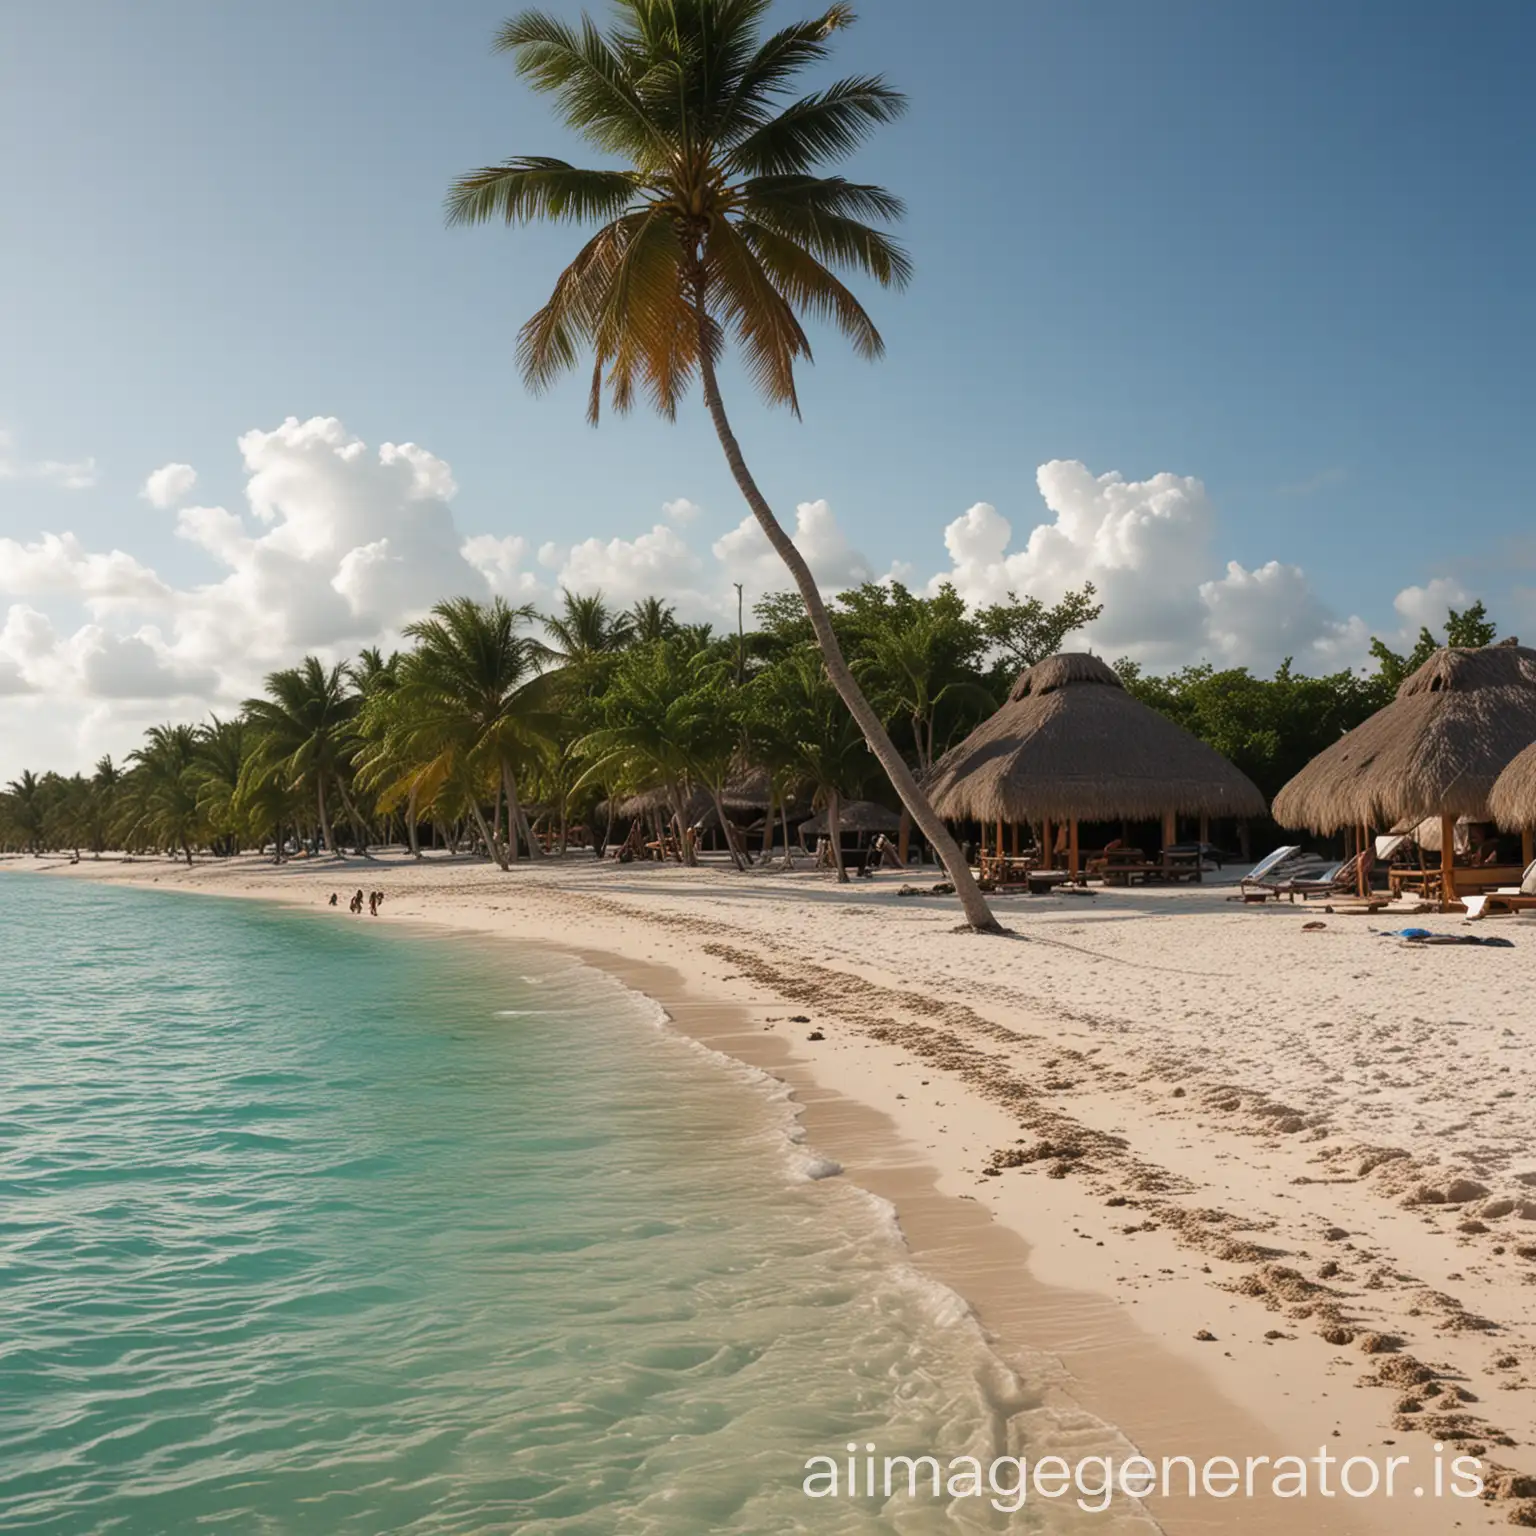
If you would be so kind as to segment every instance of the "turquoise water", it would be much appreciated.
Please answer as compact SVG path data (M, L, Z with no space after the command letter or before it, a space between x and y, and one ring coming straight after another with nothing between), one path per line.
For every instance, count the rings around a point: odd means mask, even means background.
M858 1438L884 1451L992 1451L1030 1439L1088 1443L1094 1427L1059 1421L990 1356L961 1305L906 1264L888 1211L795 1144L792 1118L758 1078L662 1028L655 1007L594 970L543 952L420 937L342 913L297 914L240 903L4 875L0 901L0 1529L44 1533L518 1533L611 1536L1069 1528L923 1505L812 1505L799 1491L805 1460Z

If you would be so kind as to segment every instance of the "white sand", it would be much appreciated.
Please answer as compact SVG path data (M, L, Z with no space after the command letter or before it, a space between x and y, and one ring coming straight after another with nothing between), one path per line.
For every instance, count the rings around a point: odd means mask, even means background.
M1424 1468L1437 1442L1525 1475L1536 1474L1536 1023L1536 922L1487 922L1470 931L1513 938L1514 949L1411 949L1375 931L1405 924L1463 932L1460 918L1326 915L1319 907L1241 908L1222 886L998 900L998 911L1023 937L1003 941L958 932L953 898L897 899L898 874L840 889L823 876L600 864L586 856L510 871L446 859L265 862L0 861L5 866L318 905L335 889L344 903L328 920L354 921L343 905L356 886L388 892L383 921L423 921L577 948L662 997L682 1027L783 1074L807 1104L810 1133L856 1177L895 1198L920 1261L965 1293L999 1342L1052 1350L1077 1398L1153 1454L1410 1455ZM1398 1498L1294 1505L1179 1503L1157 1510L1169 1531L1436 1532L1504 1523L1523 1503ZM1028 1159L988 1176L1000 1151Z

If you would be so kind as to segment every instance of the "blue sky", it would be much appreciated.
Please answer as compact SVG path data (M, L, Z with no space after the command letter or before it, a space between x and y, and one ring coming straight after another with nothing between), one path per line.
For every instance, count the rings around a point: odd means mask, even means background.
M882 70L912 97L912 112L853 163L907 198L916 283L872 301L891 353L872 369L822 337L799 424L734 391L737 423L765 487L782 508L825 498L844 536L879 570L904 561L919 578L946 568L943 527L981 501L1012 522L1016 546L1048 512L1035 483L1037 465L1065 459L1139 483L1160 472L1202 480L1211 509L1210 560L1299 565L1320 613L1389 628L1398 591L1434 578L1489 600L1509 628L1530 611L1526 451L1531 437L1536 107L1526 74L1536 46L1536 9L1522 2L1225 4L1223 0L969 0L962 6L875 0L838 50L843 70ZM92 551L121 547L176 587L215 575L207 554L136 493L147 472L171 460L198 468L197 501L241 508L248 480L235 439L292 417L337 416L366 444L414 441L452 465L459 530L547 541L636 536L676 497L704 508L691 536L706 543L733 528L742 511L698 410L674 427L644 415L587 429L579 384L533 401L513 367L514 334L574 247L571 231L445 231L440 200L455 173L518 152L581 152L487 45L509 6L477 0L226 0L55 0L11 15L0 75L8 237L0 244L0 420L16 462L96 460L96 484L72 491L24 469L0 481L0 536L24 543L69 529Z

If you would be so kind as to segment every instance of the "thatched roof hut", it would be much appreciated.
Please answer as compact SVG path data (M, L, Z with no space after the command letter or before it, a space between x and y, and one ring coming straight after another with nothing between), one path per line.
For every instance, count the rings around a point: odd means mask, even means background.
M1489 808L1492 818L1506 829L1528 831L1536 827L1536 743L1517 755L1498 777L1489 796Z
M1441 649L1403 682L1394 701L1314 758L1276 797L1272 814L1280 824L1328 834L1346 827L1387 826L1434 817L1490 819L1490 794L1499 776L1525 748L1536 742L1536 653L1512 640L1484 648Z
M878 804L864 801L842 802L839 807L839 827L845 833L897 832L901 819L898 813ZM823 810L800 824L798 832L801 837L826 835L829 827L827 810Z
M1240 817L1264 813L1264 799L1256 786L1224 757L1163 715L1132 697L1106 662L1089 654L1069 653L1049 657L1020 674L1006 703L936 764L924 782L937 811L947 819L1019 823L1163 818L1178 814Z
M735 775L724 787L720 800L728 814L743 814L765 811L771 802L771 781L767 769L747 768ZM672 791L664 785L628 797L619 803L616 810L621 817L634 818L658 812L670 817L673 806ZM685 810L689 823L693 824L715 809L708 790L696 787L688 795Z

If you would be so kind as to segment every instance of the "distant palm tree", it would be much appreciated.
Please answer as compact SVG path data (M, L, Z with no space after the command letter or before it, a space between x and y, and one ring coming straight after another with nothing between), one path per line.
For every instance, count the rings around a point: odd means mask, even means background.
M7 785L7 810L8 820L23 840L28 851L36 855L42 852L46 813L46 798L41 781L32 770L24 770L17 779Z
M659 597L651 596L636 601L628 615L633 632L633 642L646 643L665 639L676 633L678 628L674 608Z
M344 666L328 668L312 654L298 667L271 673L266 680L266 697L246 700L243 711L256 739L244 772L249 777L275 776L287 789L304 788L312 797L324 846L333 856L337 851L329 810L328 788L334 786L357 827L344 779L355 737L354 724L359 706L357 695L350 689Z
M489 852L505 870L517 855L520 833L533 859L543 851L529 829L520 803L516 765L554 736L557 723L545 707L546 687L537 670L538 644L521 630L537 616L530 607L514 609L499 597L486 604L465 597L439 603L428 618L406 626L405 634L417 648L403 659L395 699L398 710L397 751L422 771L433 787L466 788L490 784L498 801L504 792L509 816L505 843L486 822L476 792L468 793L468 804Z
M600 593L578 595L564 589L562 613L543 620L549 643L541 644L539 650L543 659L562 667L579 666L596 658L609 655L624 648L634 637L634 623L628 615L614 612Z
M195 769L198 743L196 727L184 724L150 727L143 746L130 754L131 833L148 838L159 847L182 852L189 866L193 863L193 844L201 842L205 824L197 800L198 785Z
M841 805L844 797L859 792L876 766L865 741L847 712L836 709L836 696L827 677L821 657L811 650L799 649L758 674L748 688L748 723L754 750L767 763L780 787L811 789L813 806L826 809L830 844L839 881L846 884L848 878L842 855ZM791 858L786 825L786 859Z
M615 410L628 410L641 392L669 419L696 376L736 483L767 538L794 577L834 684L901 798L945 863L972 928L997 932L997 924L947 829L933 810L847 665L813 574L756 485L727 416L715 371L728 335L735 336L754 384L769 401L798 411L794 368L812 353L800 316L830 322L868 359L884 351L879 331L834 269L857 272L885 286L904 286L912 272L906 253L874 224L899 218L902 202L885 189L819 173L902 113L906 100L877 76L850 77L795 100L788 97L797 77L829 56L831 37L853 22L852 7L840 0L816 18L761 36L769 0L615 0L620 22L607 33L532 10L504 24L495 41L536 89L554 96L566 124L626 168L588 170L545 156L522 156L467 174L450 190L449 223L564 221L600 225L521 332L520 361L528 386L542 391L588 351L594 359L588 415L596 423L605 386Z

